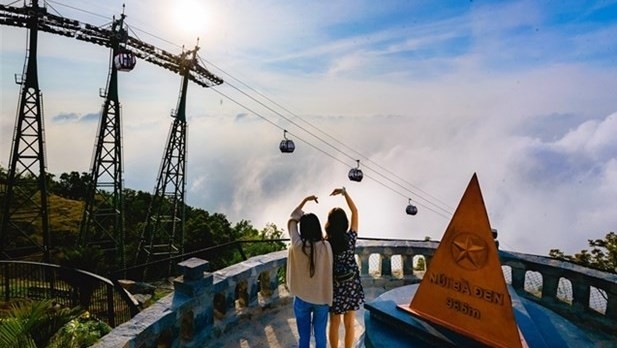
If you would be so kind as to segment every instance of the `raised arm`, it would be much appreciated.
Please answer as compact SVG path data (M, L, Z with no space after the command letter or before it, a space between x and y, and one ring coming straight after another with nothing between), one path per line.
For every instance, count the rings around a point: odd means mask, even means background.
M318 199L316 195L312 195L304 198L301 202L292 212L290 217L288 221L288 229L290 236L290 238L293 245L297 242L300 242L300 236L298 230L298 223L300 219L304 214L302 210L303 206L309 201L314 201L318 204Z
M338 195L340 194L344 196L349 208L351 211L350 229L357 232L358 230L358 213L357 208L355 204L349 194L343 186L342 188L338 188L334 189L331 195Z
M302 209L305 204L309 201L316 201L314 202L318 203L318 197L314 195L312 195L304 198L301 202L294 210L292 213L292 217L295 215L293 214L299 211L302 212ZM299 215L297 219L298 220L303 215Z

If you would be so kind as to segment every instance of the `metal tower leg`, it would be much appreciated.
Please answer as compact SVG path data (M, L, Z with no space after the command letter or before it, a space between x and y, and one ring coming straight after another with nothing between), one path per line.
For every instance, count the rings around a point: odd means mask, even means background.
M177 117L171 126L167 144L159 173L156 187L146 219L146 224L141 236L136 262L148 262L154 259L167 258L184 252L184 205L186 142L187 123Z
M42 110L42 98L38 83L37 56L38 17L40 13L37 0L33 0L29 27L29 53L26 59L25 74L25 80L17 81L22 86L14 136L10 158L7 180L4 185L0 185L4 188L4 203L2 209L0 237L0 258L14 258L41 252L43 261L49 262L51 245L48 214L48 199L43 115Z
M183 63L183 77L178 105L169 134L167 143L158 176L156 188L147 215L144 229L141 236L135 261L149 263L154 258L169 258L176 254L184 254L185 204L185 184L187 131L186 114L186 95L189 77L189 70L194 61L198 49L196 46L195 50L184 53L183 58L192 53L192 58L186 59ZM168 275L171 271L172 263L170 261L168 269Z
M118 100L117 79L117 70L113 63L116 50L113 48L110 61L111 68L96 142L93 157L91 169L92 182L88 190L80 231L79 243L83 246L88 245L95 245L108 252L114 252L115 259L120 261L120 267L125 267L124 252L124 241L123 196L121 126L120 104Z

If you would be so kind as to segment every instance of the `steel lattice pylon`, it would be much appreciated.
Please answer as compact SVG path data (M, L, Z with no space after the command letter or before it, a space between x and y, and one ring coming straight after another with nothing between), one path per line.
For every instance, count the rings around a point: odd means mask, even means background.
M178 104L170 130L167 143L158 176L155 192L152 198L136 255L136 262L143 262L147 263L154 258L168 258L176 254L184 254L185 205L185 189L187 129L186 114L186 96L190 69L195 63L197 47L193 50L183 53L181 89ZM169 267L173 266L170 261Z
M96 140L90 173L92 180L87 193L80 230L79 242L81 246L94 245L105 251L113 252L115 259L119 260L121 268L125 266L124 253L124 211L122 167L122 134L120 106L118 94L118 70L114 63L114 59L120 51L120 43L126 41L127 33L123 25L124 13L112 26L112 38L110 60L110 70L100 122Z
M39 88L37 66L37 52L38 18L45 13L45 9L38 7L38 0L33 0L28 24L29 32L29 48L24 69L24 75L18 83L22 85L7 178L7 182L1 185L4 189L4 203L2 209L0 237L0 258L14 258L34 254L41 254L44 261L49 263L51 246L48 216L48 198L43 114L42 109L42 96Z
M0 218L0 259L36 253L43 254L45 261L49 261L50 252L52 248L48 218L48 197L41 94L38 86L36 49L38 31L51 33L111 48L110 70L100 124L96 139L91 168L91 185L87 193L79 239L81 245L93 244L116 253L115 258L124 267L123 184L120 104L118 100L117 71L128 71L126 62L138 58L183 76L183 91L189 80L205 88L222 84L223 80L209 71L195 59L197 49L177 55L130 36L124 25L124 13L118 21L114 19L111 26L99 27L46 12L46 8L38 6L38 0L31 0L31 6L16 7L0 4L0 24L29 29L29 49L21 81L22 89L7 177L0 179L0 198L3 202ZM161 196L173 202L182 210L184 205L184 180L186 132L183 100L179 106L166 150L183 158L170 160L173 164L163 163L160 176ZM154 208L155 220L166 221L159 216L171 216L183 222L183 213L179 210L175 213L157 212ZM182 246L183 228L174 227L172 246ZM166 204L153 202L151 206L163 206L166 210ZM175 185L173 195L165 187Z

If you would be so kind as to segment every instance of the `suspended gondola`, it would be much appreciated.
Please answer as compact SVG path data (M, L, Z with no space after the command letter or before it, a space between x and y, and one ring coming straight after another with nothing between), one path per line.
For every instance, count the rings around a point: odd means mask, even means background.
M417 214L418 210L416 206L411 203L411 199L409 199L409 202L406 208L406 212L408 215L412 215L412 216Z
M357 160L357 167L355 168L353 168L349 171L348 176L351 181L355 181L358 182L362 181L363 177L363 173L361 169L359 169L360 164L360 160Z
M117 70L126 72L131 71L135 67L136 63L136 57L134 53L124 48L120 48L114 58L114 65Z
M287 132L288 131L284 130L284 138L280 143L279 148L282 153L293 153L295 149L295 145L294 142L286 137Z

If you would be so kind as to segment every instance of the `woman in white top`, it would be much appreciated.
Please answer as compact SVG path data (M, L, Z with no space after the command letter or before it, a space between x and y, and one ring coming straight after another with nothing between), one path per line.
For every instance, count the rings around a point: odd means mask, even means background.
M288 226L291 242L288 253L286 280L290 292L294 297L294 312L296 319L299 336L299 348L308 348L311 334L311 327L313 328L316 348L325 348L327 343L326 335L329 307L332 303L333 295L333 256L329 242L324 239L319 220L315 214L303 214L302 208L307 201L317 201L317 197L313 195L305 198L292 213L288 222ZM298 222L300 226L300 231L298 231Z

